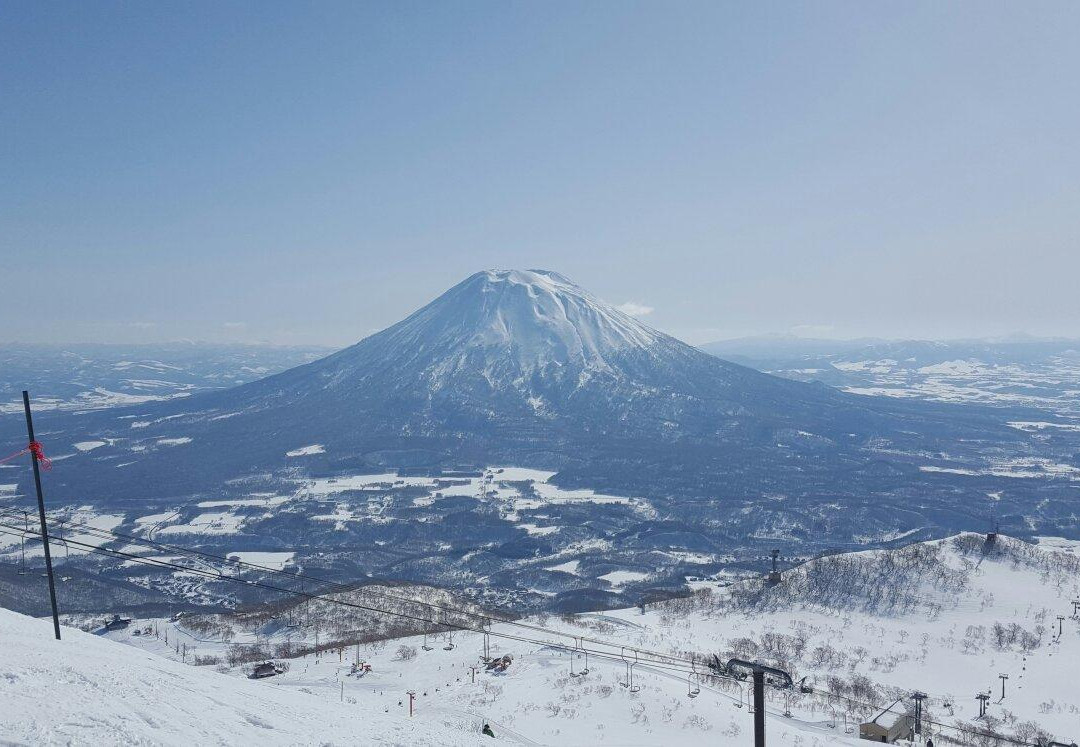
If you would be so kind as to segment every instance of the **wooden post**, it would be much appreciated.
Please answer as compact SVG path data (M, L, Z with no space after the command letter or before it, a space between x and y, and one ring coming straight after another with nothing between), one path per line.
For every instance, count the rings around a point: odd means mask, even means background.
M39 510L40 526L47 572L48 582L54 627L55 638L60 641L61 637L52 561L48 537L46 517L37 451L31 447L32 463ZM35 443L35 439L28 391L24 390L23 396L25 415L29 440L31 444Z

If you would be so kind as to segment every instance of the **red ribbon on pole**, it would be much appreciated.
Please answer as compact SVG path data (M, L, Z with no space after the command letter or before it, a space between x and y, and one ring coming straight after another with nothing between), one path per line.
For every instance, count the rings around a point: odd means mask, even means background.
M37 441L33 441L29 444L28 449L38 461L42 470L47 471L52 469L52 462L44 454L42 442Z
M52 465L52 461L45 456L42 443L38 441L33 441L25 448L6 457L0 458L0 464L10 461L28 453L33 455L37 460L42 470L47 471L51 469Z

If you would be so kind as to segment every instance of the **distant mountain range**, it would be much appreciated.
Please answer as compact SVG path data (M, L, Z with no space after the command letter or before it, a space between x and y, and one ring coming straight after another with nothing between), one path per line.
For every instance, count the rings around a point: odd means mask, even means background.
M767 336L715 342L700 347L710 353L770 373L801 381L815 381L856 393L1013 407L1032 406L1075 421L1080 415L1080 340L1024 338L997 340L908 341L866 340L818 340L779 336Z
M21 390L28 389L33 396L36 410L57 409L80 411L138 404L188 396L199 391L237 386L324 356L333 350L312 346L284 346L174 342L137 345L111 344L0 344L0 413L22 413Z

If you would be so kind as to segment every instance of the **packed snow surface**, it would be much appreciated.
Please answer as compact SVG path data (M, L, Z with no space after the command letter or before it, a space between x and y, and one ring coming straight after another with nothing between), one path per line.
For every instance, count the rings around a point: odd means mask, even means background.
M0 609L0 647L5 652L0 665L0 741L7 745L154 745L301 744L475 745L472 719L443 715L411 719L364 702L344 703L326 694L224 675L205 667L193 667L75 629L63 628L61 641L54 641L51 623Z

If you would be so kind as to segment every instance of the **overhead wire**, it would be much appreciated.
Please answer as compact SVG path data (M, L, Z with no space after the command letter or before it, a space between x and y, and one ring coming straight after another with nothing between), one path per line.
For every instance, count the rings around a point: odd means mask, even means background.
M119 558L142 565L195 574L215 580L239 584L311 600L317 600L331 604L409 620L427 625L433 624L428 618L400 611L388 610L357 602L339 599L321 594L277 586L261 581L239 578L216 571L194 568L158 558L152 558L92 544L69 538L62 539L50 533L48 538L64 542L89 553L114 558ZM682 659L681 665L671 656L659 660L641 656L641 649L604 642L606 646L625 649L627 653L620 656L612 652L586 648L582 646L572 647L568 644L479 628L444 620L435 625L445 628L488 635L493 637L556 649L568 652L580 651L594 657L660 667L687 674L702 673L696 670L692 664ZM28 534L39 538L41 533L0 522L0 533L11 535Z
M65 521L67 527L77 527L85 533L104 539L122 540L164 552L185 556L194 556L241 569L287 577L302 583L317 583L346 593L361 588L365 594L376 597L414 605L439 612L467 617L492 623L496 622L539 633L616 648L623 648L623 644L615 644L590 636L555 630L541 625L527 623L484 611L478 611L406 597L332 580L240 560L235 560L203 551L162 543L149 539L92 526L83 522ZM638 647L625 646L628 650L679 663L687 662L686 658ZM432 619L428 623L438 625L439 621ZM5 511L0 510L0 516L4 516Z
M580 652L599 659L635 665L693 676L727 679L741 684L744 678L722 674L714 670L699 670L694 661L661 653L657 659L643 658L641 654L652 655L656 652L518 622L398 596L374 594L394 601L442 610L503 624L527 628L580 641L574 646L470 626L445 620L441 622L399 611L387 610L318 593L296 590L230 575L217 570L190 567L173 562L91 544L49 533L49 539L72 545L88 553L116 559L121 558L141 565L197 574L214 580L250 586L287 595L414 621L423 624L492 636L497 638L555 649L574 654ZM186 557L191 553L203 558L240 566L256 571L283 575L352 590L357 587L286 572L252 563L234 561L208 553L176 547L95 527L79 522L64 522L67 527L79 527L100 538L131 540L134 544L165 550ZM1040 745L995 732L971 729L923 717L922 722L938 728L972 736L995 739L1017 745L1035 747ZM814 690L814 694L873 710L882 710L882 706L824 690ZM41 537L40 531L0 522L0 535ZM583 641L613 648L619 648L628 653L621 654L584 647ZM0 517L12 515L10 511L0 511Z

